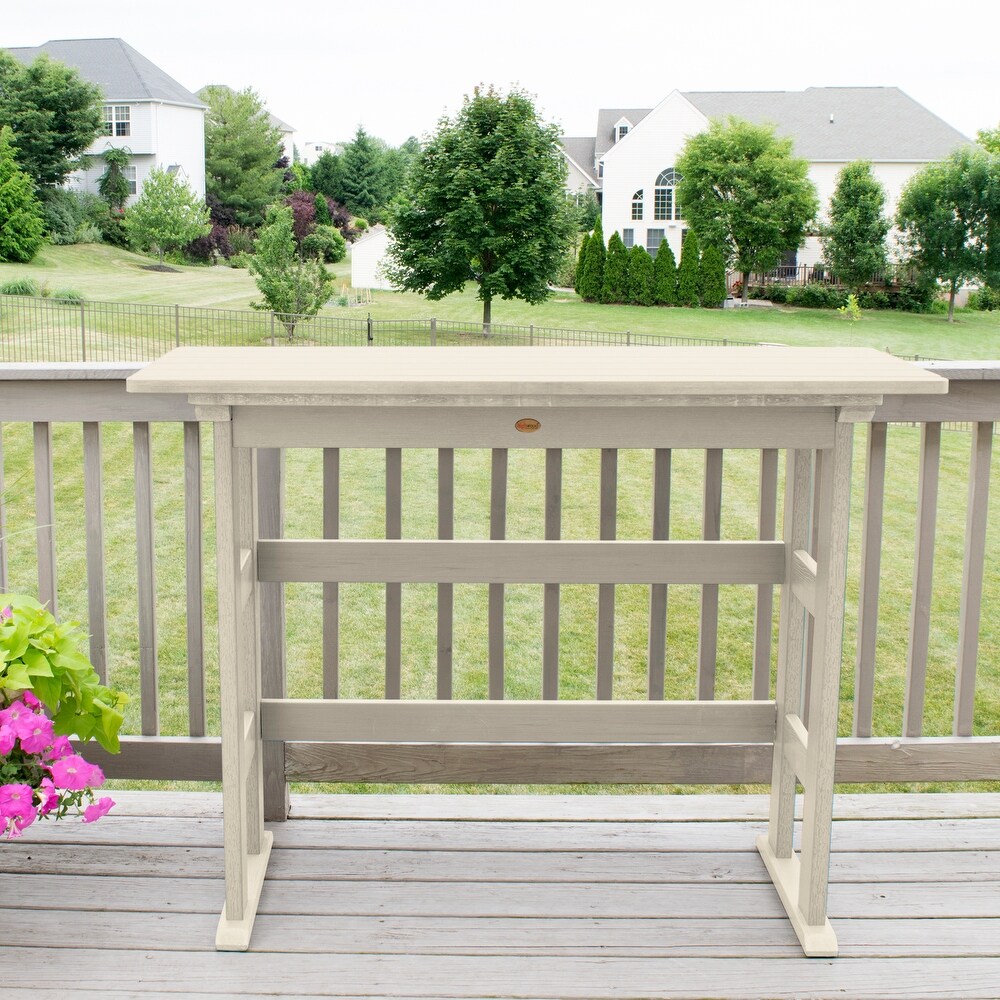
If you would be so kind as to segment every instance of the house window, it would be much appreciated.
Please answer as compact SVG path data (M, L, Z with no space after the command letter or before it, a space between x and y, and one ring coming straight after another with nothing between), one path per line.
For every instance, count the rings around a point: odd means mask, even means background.
M600 161L597 166L598 172L598 177L603 179L604 169L604 162Z
M648 229L647 233L646 248L651 257L655 258L661 243L665 238L665 229Z
M634 193L632 197L631 216L631 220L640 221L643 219L643 190L641 189Z
M623 228L622 233L622 238L625 248L630 249L634 244L634 228Z
M629 124L620 124L617 128L617 137L616 141L620 141L629 131Z
M658 221L675 221L681 218L679 204L676 197L676 186L682 179L680 174L672 168L668 168L660 173L657 179L654 194L654 219Z
M129 186L129 194L134 196L137 192L137 185L136 166L127 166L123 168L123 175Z
M130 106L104 106L104 131L106 135L120 137L130 135Z

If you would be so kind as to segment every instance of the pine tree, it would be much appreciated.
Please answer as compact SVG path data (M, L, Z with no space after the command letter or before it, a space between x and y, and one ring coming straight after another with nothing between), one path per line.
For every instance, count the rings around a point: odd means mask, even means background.
M683 240L680 264L678 270L678 304L685 306L699 306L699 248L697 238L693 230L688 230Z
M619 234L616 230L609 239L604 270L604 278L600 297L600 301L604 303L622 303L628 300L628 252Z
M369 215L372 209L384 203L382 170L383 152L375 142L360 125L353 141L346 145L342 156L344 204L356 215Z
M606 255L600 218L598 219L593 232L587 242L587 247L584 262L583 274L580 280L579 294L587 301L596 301L600 299L601 291L603 285L605 262Z
M332 221L328 204L325 195L321 193L317 193L315 197L315 221L316 225L331 225Z
M574 288L578 295L581 295L581 287L587 255L589 247L590 239L589 235L585 234L581 239L578 254L577 263L574 280Z
M677 271L675 258L672 250L667 240L662 240L654 262L654 300L656 304L673 306L677 304Z
M33 259L43 242L44 225L41 208L35 196L33 183L28 174L19 169L16 159L12 128L4 125L0 130L0 262L15 262L24 263Z
M628 302L649 307L654 304L654 288L653 281L654 271L653 260L643 246L636 244L628 251Z
M709 244L702 253L700 264L699 282L702 305L707 308L718 308L722 306L727 296L725 263L721 252L715 245Z

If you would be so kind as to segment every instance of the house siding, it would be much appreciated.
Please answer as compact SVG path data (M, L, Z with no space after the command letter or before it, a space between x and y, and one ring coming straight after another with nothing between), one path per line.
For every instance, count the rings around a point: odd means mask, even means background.
M385 278L383 267L390 240L388 231L380 226L367 236L353 245L350 250L351 260L351 287L362 289L392 290L396 287Z

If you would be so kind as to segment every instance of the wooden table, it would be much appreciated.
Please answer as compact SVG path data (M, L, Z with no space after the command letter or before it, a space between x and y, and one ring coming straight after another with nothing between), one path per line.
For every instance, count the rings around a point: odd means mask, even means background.
M826 915L842 639L853 423L867 421L886 395L947 392L946 380L875 350L830 348L179 348L128 379L128 391L184 394L214 426L218 564L226 899L215 943L220 950L247 949L273 838L263 827L262 740L397 742L578 743L773 742L772 800L768 832L756 843L806 955L835 956L837 941ZM557 583L782 583L777 686L775 700L672 702L551 701L531 702L261 700L257 581L402 581ZM786 448L785 528L782 541L302 541L259 539L256 531L255 448L295 447L407 448ZM804 789L801 850L792 851L796 780ZM813 618L808 706L804 686L807 614Z

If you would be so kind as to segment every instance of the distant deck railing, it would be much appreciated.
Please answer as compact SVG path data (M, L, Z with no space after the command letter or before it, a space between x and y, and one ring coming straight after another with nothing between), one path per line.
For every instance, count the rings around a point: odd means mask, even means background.
M0 362L137 362L153 360L177 346L587 346L752 346L752 342L720 338L663 336L622 331L601 331L496 323L485 326L479 322L435 319L374 319L370 316L286 316L260 311L117 302L59 300L54 298L4 295L0 297Z
M126 393L124 381L136 364L0 366L0 589L31 589L56 612L85 619L93 663L116 683L129 676L138 712L120 758L95 754L112 777L216 781L221 773L216 717L214 549L209 445L191 405L176 398ZM842 727L836 778L843 782L1000 780L1000 651L994 618L1000 611L999 530L987 521L994 423L1000 416L1000 362L930 365L951 380L948 396L901 397L877 410L855 465L855 494L849 598L858 612L847 644ZM618 538L625 508L647 502L645 539L676 537L675 525L686 518L704 540L725 537L723 486L731 465L743 469L739 497L761 541L778 535L781 464L777 449L687 456L696 476L679 476L682 451L650 448L648 486L637 490L619 474L625 457L615 448L597 448L568 475L569 452L546 450L540 495L527 495L507 449L491 449L473 473L457 477L455 449L415 457L391 447L362 494L352 493L347 453L327 447L314 459L321 472L322 496L302 498L285 452L263 448L259 455L260 537L283 535L286 507L309 502L326 538L340 538L351 505L366 504L384 514L384 538L403 538L411 474L434 521L428 537L510 539L513 513L529 504L532 538ZM706 585L678 612L668 584L649 585L645 625L616 618L615 584L595 585L594 620L554 584L542 584L534 611L518 619L540 622L537 665L541 698L613 696L624 659L645 681L630 697L665 698L665 688L676 683L675 644L692 656L691 697L766 698L773 682L774 585L752 585L731 621L717 585ZM347 623L338 584L322 583L322 617L301 636L303 596L274 583L262 586L263 697L283 698L291 686L330 698L350 695L355 646L380 633L384 697L407 696L408 644L401 583L383 584L384 614L367 609ZM767 782L770 775L770 744L719 744L658 748L617 761L611 748L587 780L726 784ZM438 582L426 627L435 633L421 697L451 698L456 684L456 586ZM560 770L557 747L543 746L498 768L470 746L451 780L531 782L540 769L567 782L582 779L569 762ZM504 697L507 615L505 584L489 584L480 626L484 626L483 695ZM269 813L282 814L286 777L310 776L310 761L289 743L266 746ZM436 780L434 763L389 755L379 765L380 780ZM582 665L559 654L566 637L593 628L595 662ZM916 479L899 475L890 426L900 423L901 451L916 450ZM187 702L186 734L164 735L163 706ZM164 559L184 565L183 586L166 593L155 572ZM915 515L900 534L885 538L886 512L913 503ZM883 564L890 558L909 564L913 574L888 594ZM457 496L471 489L479 497L475 523L456 523ZM373 768L345 752L338 763L338 780L357 780ZM947 493L963 511L964 527L939 523L939 497ZM109 477L134 500L134 515L106 505ZM185 630L183 654L164 663L164 628ZM947 730L924 736L930 702L947 706ZM878 666L905 648L905 678L886 677ZM641 650L616 644L616 630L646 633ZM894 732L872 722L884 705L900 715ZM934 582L935 552L960 570ZM568 512L585 495L596 508L572 522ZM984 606L989 637L985 657L980 642ZM737 667L723 661L733 643L740 648ZM941 433L947 422L963 422L971 430ZM721 691L721 674L729 676L734 695ZM153 460L157 452L174 456L168 466Z

